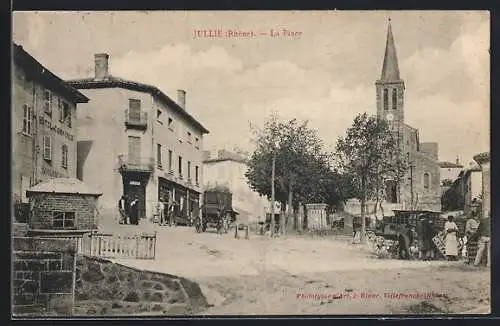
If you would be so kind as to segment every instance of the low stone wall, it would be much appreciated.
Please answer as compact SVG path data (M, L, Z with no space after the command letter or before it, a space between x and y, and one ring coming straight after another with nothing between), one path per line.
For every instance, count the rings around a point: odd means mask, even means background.
M49 239L41 239L25 237L13 237L13 266L12 275L13 297L12 307L14 315L71 315L73 306L73 280L74 260L76 245L72 240Z
M203 310L210 307L198 284L183 278L172 275L140 270L112 262L112 261L100 258L78 255L77 260L76 287L76 315L124 315L142 313L174 315L179 314L187 314Z

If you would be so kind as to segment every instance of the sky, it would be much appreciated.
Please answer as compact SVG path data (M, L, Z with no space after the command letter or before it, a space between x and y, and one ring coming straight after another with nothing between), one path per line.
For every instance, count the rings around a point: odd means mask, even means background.
M376 114L375 82L380 76L385 48L388 21L390 17L398 56L401 76L405 81L405 123L419 129L421 142L439 142L439 160L454 162L457 156L466 165L475 154L490 150L490 112L489 55L490 25L488 11L407 11L403 12L367 11L288 11L284 12L143 11L139 12L13 12L13 41L21 45L48 69L63 79L92 77L94 73L94 54L104 52L110 55L109 63L111 75L155 85L176 101L177 88L186 90L186 109L211 132L204 139L204 149L237 148L252 150L251 125L261 126L271 113L277 113L281 119L307 120L324 141L326 150L333 150L338 136L343 136L357 114L362 113ZM194 30L211 30L254 32L256 37L225 37L221 38L195 37ZM282 33L283 29L301 33L294 37L269 37L270 29Z

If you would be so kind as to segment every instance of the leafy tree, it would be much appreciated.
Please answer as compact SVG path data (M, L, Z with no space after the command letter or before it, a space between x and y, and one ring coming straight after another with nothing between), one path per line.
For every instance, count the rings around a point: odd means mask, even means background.
M374 198L378 198L386 180L392 179L399 183L403 177L407 167L407 163L399 146L397 137L385 120L364 113L356 116L352 125L347 131L345 137L339 137L336 147L336 153L337 163L340 171L350 177L352 188L352 193L361 203L361 243L365 242L366 219L365 218L365 204L367 200Z
M284 207L287 202L290 209L294 207L294 203L301 203L319 200L328 200L333 201L338 200L339 196L333 195L339 193L335 188L334 174L330 169L329 163L330 157L323 150L323 144L314 130L309 128L306 121L301 123L295 119L287 121L280 121L277 116L273 115L266 122L263 129L254 128L256 149L250 156L246 177L251 188L269 199L271 198L271 180L273 155L275 158L275 199ZM285 220L281 218L281 230L284 231Z

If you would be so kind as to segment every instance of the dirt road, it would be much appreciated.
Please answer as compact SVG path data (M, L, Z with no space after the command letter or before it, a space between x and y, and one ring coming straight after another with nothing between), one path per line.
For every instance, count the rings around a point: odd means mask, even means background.
M249 240L235 240L231 234L219 235L210 232L198 234L191 228L165 228L156 228L158 236L157 255L155 261L122 260L118 262L134 267L183 276L198 282L207 298L215 306L201 314L215 315L222 314L366 314L435 313L461 313L482 307L479 313L484 312L484 307L489 306L490 271L467 266L460 262L437 261L433 262L390 260L376 259L367 247L353 246L348 238L326 238L292 237L273 239L252 235Z

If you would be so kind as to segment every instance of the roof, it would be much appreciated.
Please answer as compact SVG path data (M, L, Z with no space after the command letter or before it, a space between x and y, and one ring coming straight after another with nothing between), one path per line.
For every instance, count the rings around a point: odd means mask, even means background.
M37 60L24 50L22 46L13 43L13 57L14 63L20 66L25 72L27 76L36 80L45 85L48 85L52 89L75 103L86 103L90 100L76 89L58 77L49 70L40 64Z
M157 97L167 105L175 110L179 114L196 127L203 133L210 133L207 129L184 109L158 88L152 85L132 81L110 75L107 75L104 79L86 78L69 80L65 81L70 85L78 89L87 89L110 88L122 88L137 91L146 92Z
M454 163L447 161L441 161L443 162L438 162L438 165L442 168L463 168L463 165Z
M391 23L389 21L387 35L386 46L381 76L380 81L401 81L399 70L398 62L395 44L393 36L392 31Z
M237 153L231 152L227 150L219 150L216 157L210 157L210 151L204 151L203 155L204 154L206 158L203 161L203 163L213 163L227 161L232 161L242 163L247 163L247 159L242 155Z
M75 178L53 178L46 181L38 184L28 189L26 193L29 195L35 193L48 193L71 194L77 194L99 196L103 194L87 186L81 181Z
M437 213L441 214L442 213L441 211L429 210L403 210L393 209L392 211L400 213Z

